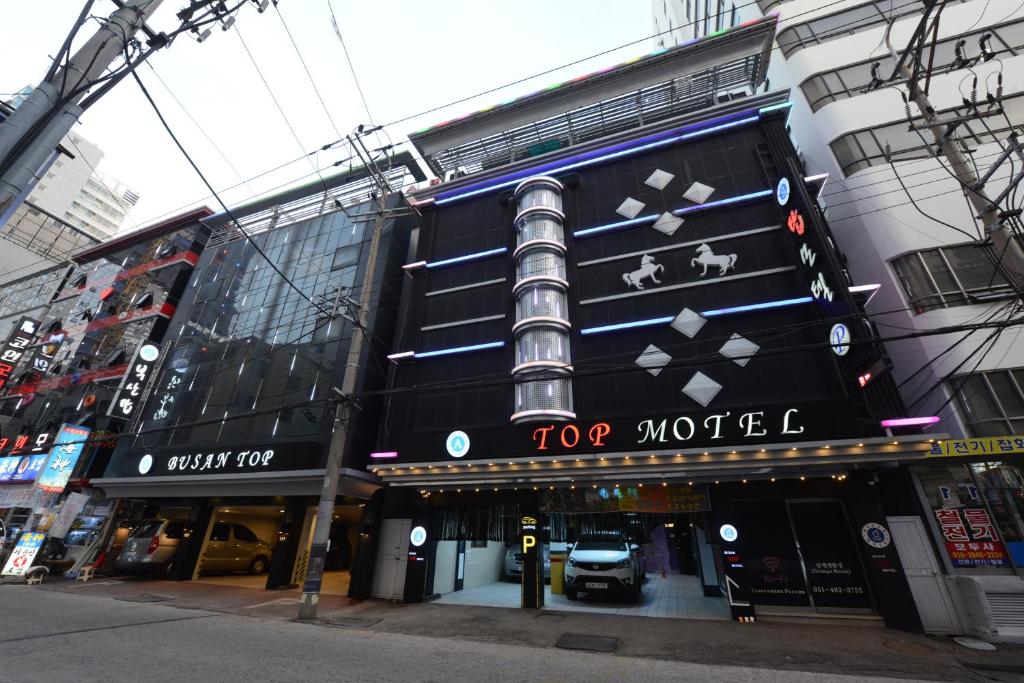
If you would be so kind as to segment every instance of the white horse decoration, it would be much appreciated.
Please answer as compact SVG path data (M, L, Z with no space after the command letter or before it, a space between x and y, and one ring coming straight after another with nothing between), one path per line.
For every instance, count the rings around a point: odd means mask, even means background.
M719 255L715 255L706 243L701 245L696 249L697 257L691 260L691 267L696 267L698 263L703 266L703 270L700 275L702 277L706 275L710 266L717 266L719 269L718 275L721 276L725 275L729 269L734 269L737 258L737 254Z
M635 287L639 290L644 290L643 279L648 278L655 284L662 284L655 276L656 274L664 271L664 266L660 264L655 263L653 258L649 255L643 255L641 261L641 267L633 272L623 274L622 278L628 287Z

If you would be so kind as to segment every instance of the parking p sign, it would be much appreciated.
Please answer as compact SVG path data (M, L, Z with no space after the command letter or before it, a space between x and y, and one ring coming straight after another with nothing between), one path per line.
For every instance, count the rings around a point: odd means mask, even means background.
M43 544L46 534L35 532L27 532L22 534L11 554L2 572L3 576L23 577L31 566L36 555Z

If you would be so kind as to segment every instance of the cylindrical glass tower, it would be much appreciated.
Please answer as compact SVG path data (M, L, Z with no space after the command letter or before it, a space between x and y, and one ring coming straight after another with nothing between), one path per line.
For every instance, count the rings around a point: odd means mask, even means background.
M572 369L570 352L565 247L561 193L563 185L553 178L538 176L523 181L515 189L517 244L514 254L516 281L513 291L516 301L516 322L513 328L516 344L516 358L512 373L515 380L515 412L511 417L512 423L574 419L570 373Z

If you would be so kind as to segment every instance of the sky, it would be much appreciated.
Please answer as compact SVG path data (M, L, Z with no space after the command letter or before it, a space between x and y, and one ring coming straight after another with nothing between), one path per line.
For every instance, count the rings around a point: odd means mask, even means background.
M251 3L242 8L233 29L216 28L203 44L181 35L171 46L155 53L138 72L174 132L229 207L275 188L316 177L312 160L324 169L348 154L334 149L311 157L304 155L369 121L330 18L332 6L374 123L392 122L637 40L633 45L533 79L384 129L396 145L417 130L653 50L651 0L435 0L431 2L408 0L282 0L261 15ZM168 136L133 79L126 79L84 113L77 131L105 151L97 170L134 187L141 197L122 230L143 226L191 205L219 206ZM83 0L1 0L0 13L0 93L10 93L40 81L83 6ZM158 31L177 27L176 14L188 0L165 0L148 23ZM288 27L327 107L326 114L285 31ZM287 118L286 123L244 48L243 39ZM91 13L105 17L116 9L110 0L96 0ZM240 182L287 162L294 163L245 185ZM89 21L79 34L76 46L90 36L97 23Z

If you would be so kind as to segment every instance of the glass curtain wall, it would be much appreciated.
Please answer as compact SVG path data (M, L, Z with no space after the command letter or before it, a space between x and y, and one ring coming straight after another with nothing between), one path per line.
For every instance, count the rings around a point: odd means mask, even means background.
M308 302L303 294L330 310L339 289L351 296L361 255L372 224L363 215L368 204L261 232L251 238L295 287L288 284L245 238L207 248L183 305L191 304L188 316L170 336L175 340L169 362L164 364L144 413L141 438L146 447L309 436L319 434L342 343L351 335L351 326L340 319L332 319Z

